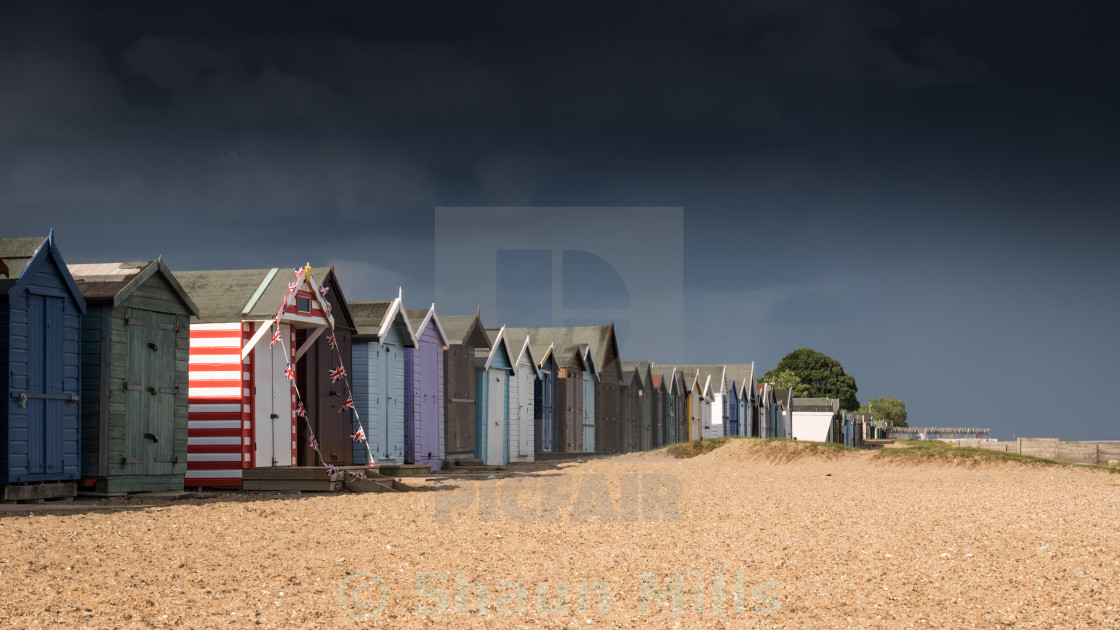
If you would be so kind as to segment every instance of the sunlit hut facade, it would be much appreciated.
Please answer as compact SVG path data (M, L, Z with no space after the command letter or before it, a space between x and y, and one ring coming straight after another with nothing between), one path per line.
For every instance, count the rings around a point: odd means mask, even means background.
M289 467L316 461L301 462L294 379L298 361L312 349L317 338L332 327L335 318L315 276L316 271L325 274L329 269L312 269L275 268L248 270L177 271L175 275L200 312L190 325L189 402L186 486L242 486L242 470L254 467ZM328 441L324 452L336 454L338 463L350 463L349 418L335 412L334 417L315 418L321 441ZM325 369L316 379L330 380Z
M476 447L476 378L475 353L479 350L490 350L492 343L483 326L480 316L477 312L475 316L442 316L441 320L448 342L444 349L445 455L447 460L474 459Z
M187 465L188 401L188 368L190 318L198 314L197 307L162 260L131 263L71 264L69 268L88 305L82 320L82 487L99 492L182 491Z
M433 303L427 310L407 310L408 320L413 323L417 345L415 349L405 349L405 399L406 463L430 465L433 471L441 468L445 455L444 349L448 341Z
M513 363L512 355L504 334L503 328L493 338L493 346L489 349L475 349L476 391L475 457L487 465L504 465L509 463L510 413L510 392Z
M508 398L508 445L507 462L535 462L536 386L540 379L540 371L527 329L503 329L491 329L486 332L494 339L501 333L510 353L512 367Z
M365 421L369 432L366 436L369 451L377 463L404 463L406 459L406 434L405 419L408 402L406 395L406 351L417 348L417 341L399 296L390 301L351 301L351 309L356 320L357 330L354 340L354 383L357 417ZM367 444L352 440L354 463L368 464Z

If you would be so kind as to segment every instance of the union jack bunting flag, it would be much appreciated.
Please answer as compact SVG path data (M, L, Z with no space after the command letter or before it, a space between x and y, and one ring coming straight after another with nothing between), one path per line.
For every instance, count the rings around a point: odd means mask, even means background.
M347 471L347 475L356 480L361 479L366 479L366 473L362 472Z
M281 341L282 337L281 330L277 329L271 339L270 346L274 345L276 343Z
M293 368L290 363L286 364L285 375L290 381L295 381L295 376Z
M324 300L323 304L325 311L328 315L331 313L332 309L330 302L326 302Z
M329 463L324 462L323 466L328 475L335 475L339 474L340 470L336 465Z
M355 406L351 395L343 404L340 409L340 413L347 410L353 410ZM359 426L359 432L361 429Z
M292 269L294 270L294 271L297 276L297 277L302 275L304 271L305 267L297 267Z
M330 333L327 337L328 344L332 348L337 348L336 339L334 334Z
M356 432L350 435L354 442L361 442L365 441L365 435L362 427L360 425Z
M333 369L329 370L329 377L331 382L337 382L341 380L345 377L346 373L344 366L340 364L340 365Z
M303 401L297 401L295 412L296 417L306 417L306 410L302 402Z
M294 291L297 285L297 283L296 282L288 282L289 292Z
M325 286L321 286L319 289L319 293L321 297L325 298L329 290L329 287Z
M319 451L319 444L314 434L311 434L309 440L310 447L315 451Z

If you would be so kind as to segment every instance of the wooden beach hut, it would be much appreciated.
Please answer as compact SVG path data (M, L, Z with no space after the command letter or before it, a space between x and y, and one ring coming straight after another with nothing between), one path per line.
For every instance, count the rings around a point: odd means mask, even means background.
M0 500L51 498L75 495L80 471L81 318L86 310L85 301L67 268L51 231L46 237L0 239L0 366L4 371L0 392L4 401L0 424Z
M82 482L82 488L105 493L183 490L187 463L188 402L188 357L190 345L190 320L199 310L161 259L135 263L69 264L69 269L88 307L82 318Z
M535 429L536 385L540 375L540 370L527 328L514 329L504 328L504 337L512 360L512 368L509 391L509 416L508 425L509 437L508 462L535 462ZM494 338L503 329L486 331Z
M651 363L647 361L623 361L622 365L624 370L633 372L637 381L636 392L631 392L632 415L630 419L632 435L631 442L628 447L627 451L645 451L653 448L654 389L652 385Z
M560 371L553 344L549 344L544 350L537 377L534 382L535 396L534 417L535 421L534 434L537 453L560 453L560 437L558 417L558 382Z
M445 456L447 460L474 459L477 446L475 428L477 411L475 354L477 350L490 350L492 343L481 321L480 314L473 316L442 316L441 321L449 343L444 349L445 387Z
M347 464L351 463L350 418L336 411L342 400L333 403L333 409L321 401L332 390L326 367L308 378L324 396L305 400L307 421L297 415L294 381L298 384L299 361L314 348L317 341L336 322L331 303L320 291L319 277L331 278L331 269L298 268L246 270L179 271L174 275L200 312L190 325L189 396L186 486L241 486L244 468L286 468L303 464L316 465L297 444L307 422L313 423L323 456L330 463ZM330 294L340 295L337 287L324 283ZM344 361L349 362L349 348L344 348Z
M665 445L665 422L667 406L667 391L665 385L666 380L662 375L654 373L651 366L652 404L652 421L653 425L652 434L652 449L660 448Z
M589 383L588 379L593 378L589 373L591 369L585 361L585 351L577 345L555 346L554 352L559 370L557 381L557 431L559 438L557 453L577 453L584 452L584 443L585 425L590 424L592 439L594 416L593 409L594 397L593 383Z
M504 465L509 463L510 417L510 394L513 366L512 354L506 340L503 327L493 338L493 346L489 349L475 349L476 383L476 420L475 433L476 439L475 458L482 460L485 465Z
M753 383L754 363L747 364L725 364L725 376L727 388L727 412L728 422L725 434L729 436L743 436L747 435L745 418L748 418L750 399L750 390L744 390L744 384Z
M406 436L405 417L407 404L405 355L407 350L416 348L417 340L402 304L401 296L389 301L354 301L350 303L357 330L354 340L354 396L359 418L366 420L368 446L376 463L406 463ZM351 440L354 462L360 464L369 463L365 444ZM356 431L356 423L351 430Z
M405 348L405 403L406 463L431 465L433 472L441 467L445 456L444 348L448 341L433 304L428 310L408 310L406 314L410 322L415 322L416 348Z

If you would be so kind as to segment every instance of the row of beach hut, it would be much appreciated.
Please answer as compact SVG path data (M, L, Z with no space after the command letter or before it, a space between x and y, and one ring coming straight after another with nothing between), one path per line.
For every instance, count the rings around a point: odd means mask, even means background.
M6 499L48 496L77 488L108 493L241 485L246 468L403 463L438 468L455 461L500 465L571 453L616 453L656 448L676 442L724 435L790 437L791 393L757 381L753 364L673 365L621 360L613 325L514 329L486 324L480 315L439 314L435 305L407 310L401 293L389 300L347 300L334 268L277 268L172 272L164 262L65 264L52 232L45 238L0 239L0 362L8 372L1 390L6 402L0 425L0 483Z

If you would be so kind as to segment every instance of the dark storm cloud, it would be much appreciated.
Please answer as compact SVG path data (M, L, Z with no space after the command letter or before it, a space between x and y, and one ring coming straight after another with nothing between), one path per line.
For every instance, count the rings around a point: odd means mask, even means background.
M1111 273L1120 263L1114 244L1120 163L1112 5L1060 5L1038 1L998 7L969 2L777 0L721 6L575 3L487 5L431 2L334 6L198 3L33 4L10 9L0 26L0 202L6 234L34 234L55 226L69 260L140 259L162 254L176 268L288 265L292 255L339 263L353 298L393 295L399 285L418 306L433 299L433 206L683 206L689 361L741 361L750 353L764 372L789 349L809 345L840 357L867 393L910 396L919 413L944 417L955 404L995 414L998 398L1019 400L1074 364L1083 365L1085 393L1107 390L1112 367L1100 358L1120 349L1115 324L1105 315L1120 307ZM1001 364L1064 361L1048 375L1009 373ZM744 331L735 357L709 330ZM1055 410L1020 405L1015 413L1039 426ZM986 386L947 402L943 393L982 380Z

